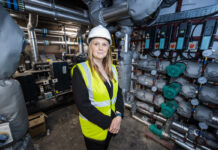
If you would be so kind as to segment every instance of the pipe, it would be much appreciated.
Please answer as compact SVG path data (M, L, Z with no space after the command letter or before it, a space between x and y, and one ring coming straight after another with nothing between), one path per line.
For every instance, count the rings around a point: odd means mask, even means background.
M124 52L128 52L129 44L129 36L126 32L125 37L125 39Z
M45 46L54 45L65 45L65 41L53 41L43 40L45 41L41 40L43 41L37 41L37 44L42 45L47 45ZM67 45L78 45L78 43L76 42L67 42ZM30 41L28 40L29 45L30 43Z
M79 35L78 37L79 49L79 53L83 53L83 42L82 35Z
M39 58L38 57L38 50L36 36L35 32L33 28L32 21L33 21L32 16L32 14L29 14L28 25L27 24L28 35L29 41L32 51L34 62L38 62Z
M48 17L53 17L57 19L64 20L76 21L84 24L90 24L89 20L87 19L82 18L80 17L76 17L62 12L58 12L50 10L44 8L36 7L38 6L33 6L29 4L25 4L25 9L26 11L35 13L43 15L47 17L50 16Z
M132 115L133 118L142 123L149 127L151 124L150 123L146 121L141 119L138 117L134 115Z
M126 2L124 2L119 5L113 6L108 8L104 8L103 11L103 17L105 22L109 23L115 21L116 21L124 17L124 16L128 16L128 3Z
M44 40L46 41L38 41L37 44L46 45L65 45L65 41L50 41ZM67 45L78 45L78 43L76 42L67 42Z
M174 137L172 134L173 134L183 139L183 142L185 137L185 136L179 133L174 130L171 129L170 132L171 134L172 132L171 136ZM205 146L199 145L195 148L201 150L202 149L207 150L211 150L211 149ZM194 150L193 141L189 140L191 139L186 138L186 141L187 139L189 146L190 144L189 148L191 145L192 150L193 148ZM186 143L182 142L185 144L187 144L187 141Z
M151 125L152 124L148 122L148 121L140 119L140 118L135 115L132 115L133 118L142 123L146 125L146 127L147 125L149 129ZM162 134L161 134L164 139L170 139L170 138L169 134L163 131L162 130Z
M45 1L39 0L24 0L24 3L27 4L31 4L44 7L49 8L49 9L58 11L66 13L73 15L76 15L80 17L84 17L85 20L85 18L88 19L88 12L85 10L83 10L83 12L71 9L61 6L57 5L54 3L50 3Z
M182 125L177 123L178 122L172 122L172 126L171 124L172 128L179 130L180 130L184 133L187 133L189 129L188 128L188 127Z
M49 30L46 28L41 29L37 28L35 28L34 31L38 33L46 34L59 35L63 35L64 37L64 31L53 30ZM77 35L77 33L75 32L70 32L66 31L66 35L70 37L76 37ZM23 31L27 31L27 28L20 26L20 27Z
M152 118L156 119L161 122L165 123L165 122L168 120L158 115L150 113L149 111L139 108L137 108L138 111L148 116L152 116Z

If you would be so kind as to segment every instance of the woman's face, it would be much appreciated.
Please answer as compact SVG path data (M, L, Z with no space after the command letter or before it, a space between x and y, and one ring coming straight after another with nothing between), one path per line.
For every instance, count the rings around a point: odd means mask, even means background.
M106 56L108 52L109 48L109 44L108 40L107 40L103 38L94 38L93 40L92 38L90 45L91 43L92 54L94 59L103 60Z

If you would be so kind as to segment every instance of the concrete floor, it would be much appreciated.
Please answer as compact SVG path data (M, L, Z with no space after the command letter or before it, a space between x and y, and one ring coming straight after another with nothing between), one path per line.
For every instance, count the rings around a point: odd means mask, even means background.
M33 141L35 147L39 150L86 150L85 145L81 131L78 118L78 111L75 105L71 105L61 108L57 109L54 111L48 113L47 125L48 129L47 131L47 135L42 136L34 138ZM138 122L130 117L129 110L125 110L125 117L122 122L120 133L112 139L108 150L165 150L167 149L156 143L150 139L143 137L147 129L144 125Z

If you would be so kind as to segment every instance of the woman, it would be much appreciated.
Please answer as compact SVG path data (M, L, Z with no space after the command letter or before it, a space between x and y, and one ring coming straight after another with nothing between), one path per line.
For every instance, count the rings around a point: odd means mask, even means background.
M117 71L111 60L110 50L110 46L112 43L111 37L109 31L105 28L100 25L91 30L88 37L89 50L88 55L88 60L85 62L77 64L72 70L72 85L74 96L75 102L78 108L79 112L79 118L81 127L85 140L87 150L106 150L110 141L111 137L119 132L124 109L121 89L118 86L118 76Z

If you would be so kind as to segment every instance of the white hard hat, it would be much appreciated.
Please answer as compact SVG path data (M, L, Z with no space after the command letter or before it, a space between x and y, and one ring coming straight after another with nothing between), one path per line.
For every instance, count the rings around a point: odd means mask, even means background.
M100 38L104 38L108 40L110 45L112 44L111 36L109 32L106 28L101 25L99 25L91 29L91 31L89 33L87 41L88 45L90 43L91 39L99 37Z

